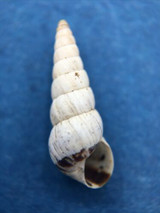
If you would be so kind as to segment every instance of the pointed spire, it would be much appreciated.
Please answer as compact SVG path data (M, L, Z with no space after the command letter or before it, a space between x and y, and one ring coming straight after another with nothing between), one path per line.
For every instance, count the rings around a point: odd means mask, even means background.
M69 27L68 23L64 20L60 20L58 24L57 31L57 32L61 30L62 29L69 28Z

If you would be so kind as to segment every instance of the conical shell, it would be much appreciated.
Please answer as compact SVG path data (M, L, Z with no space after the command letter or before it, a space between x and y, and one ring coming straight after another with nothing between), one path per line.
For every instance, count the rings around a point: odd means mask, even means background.
M83 63L79 55L79 51L74 37L70 29L68 24L65 20L61 20L58 25L57 30L54 48L55 49L54 56L53 81L51 91L53 101L51 107L50 113L51 121L54 127L51 132L49 140L49 149L51 158L53 161L62 172L81 182L91 188L98 188L103 186L109 179L113 171L113 155L110 147L103 137L103 127L102 120L99 114L95 109L95 101L93 92L89 85L89 78L84 68Z

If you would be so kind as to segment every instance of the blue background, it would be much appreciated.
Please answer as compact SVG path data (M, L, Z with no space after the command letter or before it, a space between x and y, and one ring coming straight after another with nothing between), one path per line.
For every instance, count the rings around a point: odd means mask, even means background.
M43 0L39 1L7 1L0 1L0 213L49 213L53 212L60 213L66 212L71 213L96 213L142 213L160 212L160 0L145 0L123 1L119 0L79 1L70 0L60 1ZM112 147L115 159L115 169L112 177L106 186L98 190L89 189L60 173L52 163L48 153L48 139L51 128L49 113L51 102L50 95L53 47L55 32L58 21L63 18L68 21L76 38L84 64L90 78L90 82L96 97L96 106L104 120L104 135Z

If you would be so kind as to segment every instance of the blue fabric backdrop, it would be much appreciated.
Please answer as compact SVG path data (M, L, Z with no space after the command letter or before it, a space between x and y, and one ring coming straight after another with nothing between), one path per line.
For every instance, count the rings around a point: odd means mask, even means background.
M129 1L107 0L91 1L87 0L81 1L68 0L64 1L47 0L33 1L11 1L0 1L0 213L62 213L66 212L71 213L98 213L156 213L160 212L160 0L140 0ZM62 18L68 21L76 38L84 64L90 78L90 82L96 97L96 106L104 120L104 135L112 147L115 159L115 167L113 175L109 182L104 188L97 190L89 189L61 174L52 163L48 153L48 139L51 128L49 113L51 102L50 94L52 65L53 44L57 22Z

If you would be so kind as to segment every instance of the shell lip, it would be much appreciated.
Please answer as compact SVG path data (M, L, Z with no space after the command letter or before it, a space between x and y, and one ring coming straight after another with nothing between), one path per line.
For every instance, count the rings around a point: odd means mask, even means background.
M85 174L86 185L90 188L100 188L106 184L109 180L113 172L114 164L113 154L111 149L109 145L105 140L103 137L102 140L97 144L93 153L86 159L85 163L84 176Z
M88 149L82 149L80 152L68 157L66 157L56 163L57 166L62 172L76 180L84 184L89 188L96 189L96 188L100 188L106 184L110 178L112 174L114 166L114 161L112 151L110 147L103 137L95 146L91 147Z

